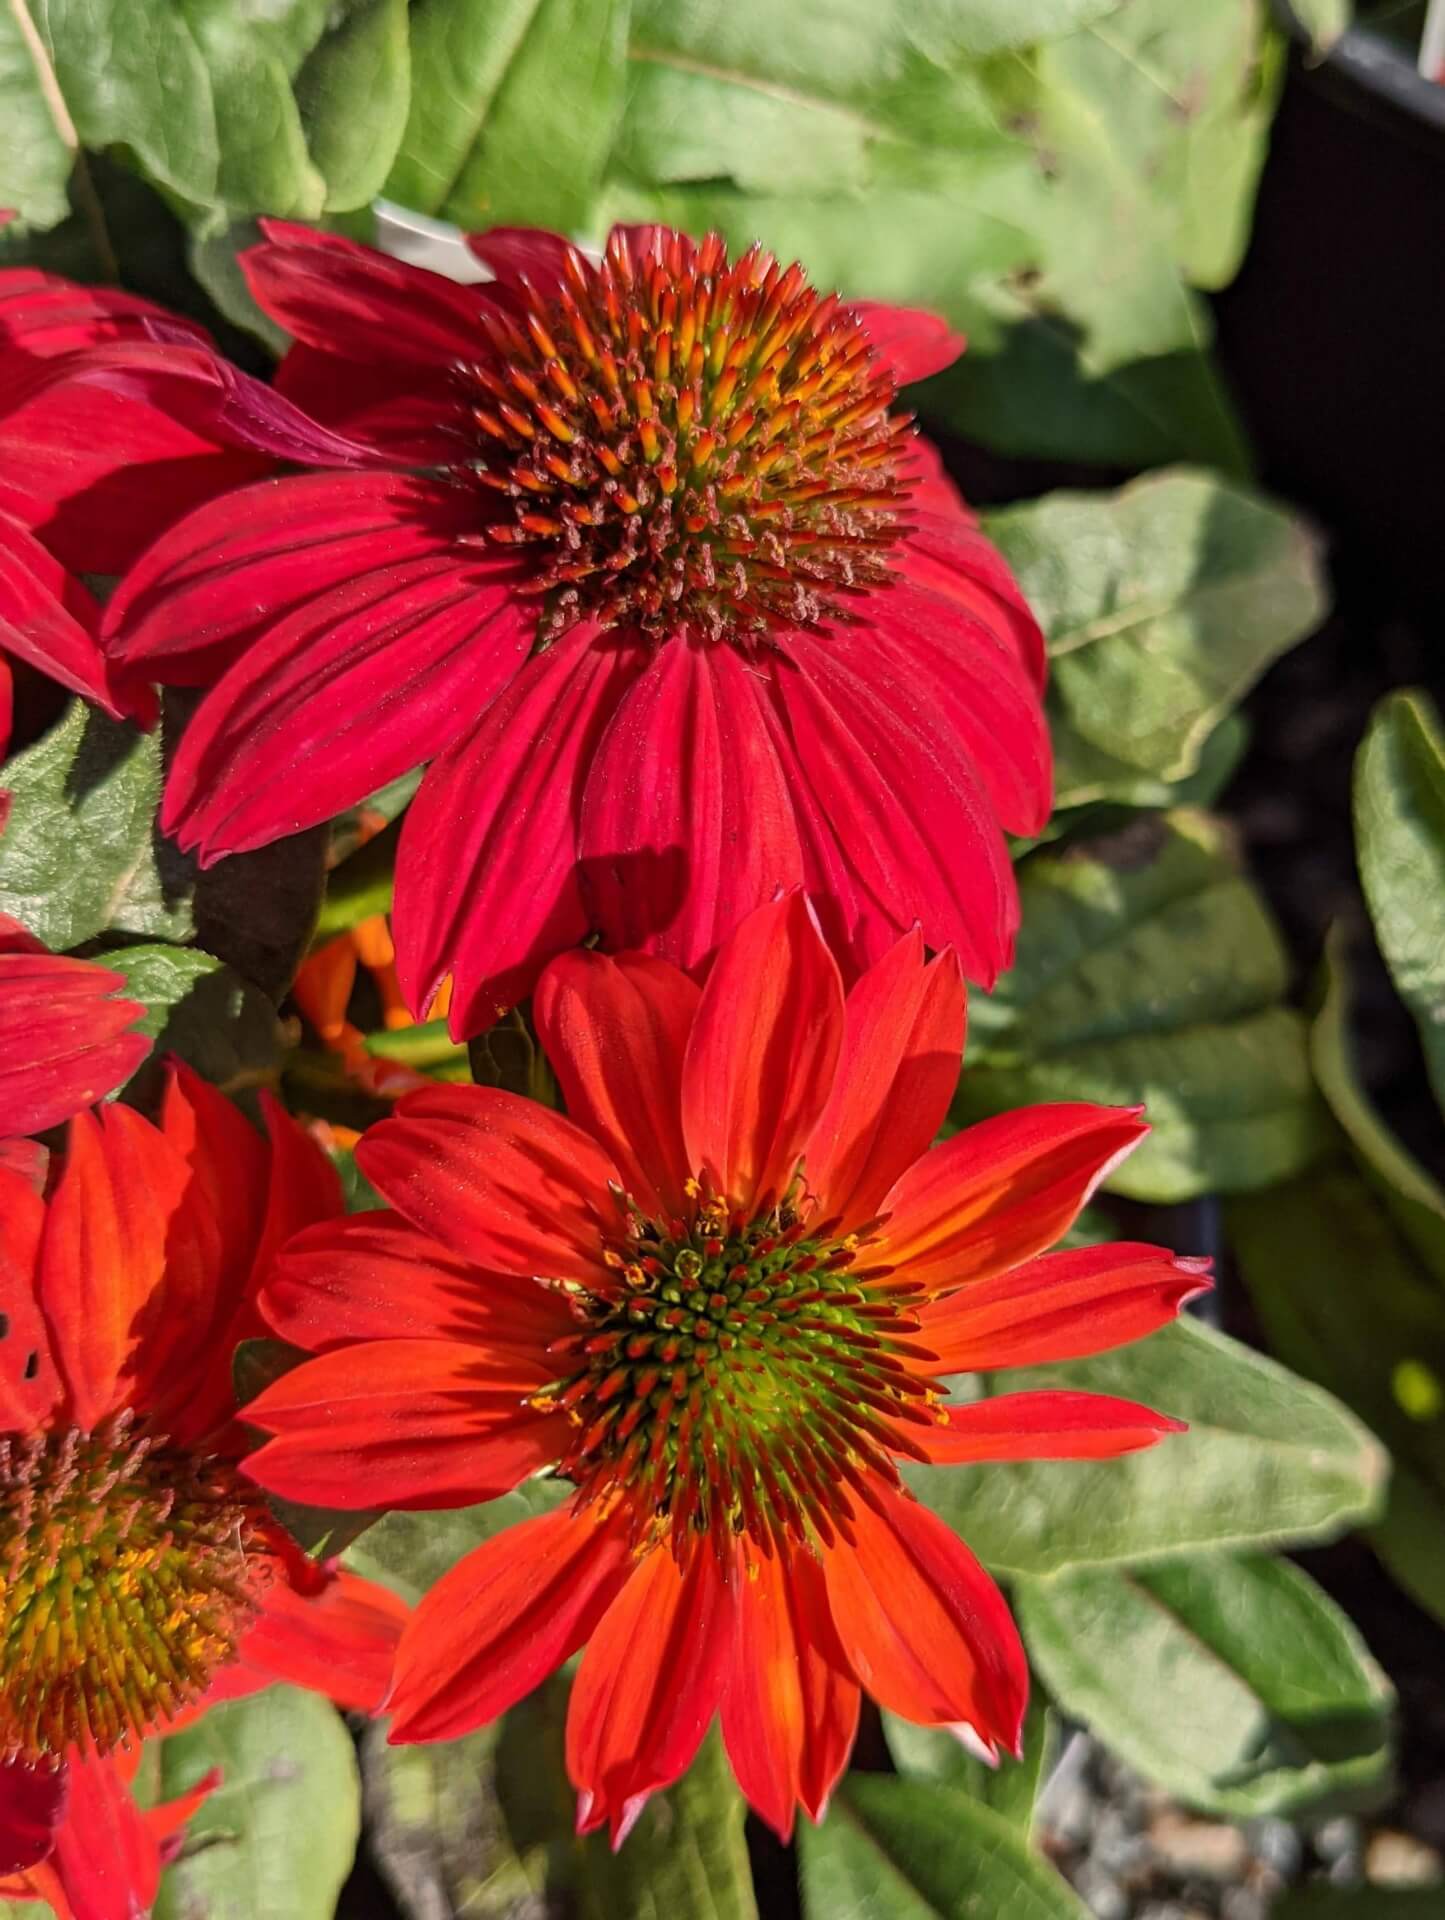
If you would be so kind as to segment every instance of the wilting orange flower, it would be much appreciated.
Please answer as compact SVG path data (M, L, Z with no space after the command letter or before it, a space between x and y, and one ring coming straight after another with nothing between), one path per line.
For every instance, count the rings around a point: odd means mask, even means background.
M237 1340L261 1330L253 1302L262 1266L288 1234L340 1211L335 1176L319 1151L277 1105L268 1106L269 1143L216 1091L180 1067L170 1077L159 1128L122 1105L72 1121L62 1168L47 1201L19 1174L0 1167L0 1875L81 1920L130 1920L153 1896L160 1841L172 1816L141 1816L127 1789L144 1736L279 1679L318 1689L344 1705L370 1709L381 1700L405 1609L386 1591L303 1557L238 1466L247 1438L235 1419L229 1366Z
M583 1830L608 1822L619 1840L649 1795L683 1773L716 1713L742 1791L781 1834L800 1802L816 1819L848 1758L863 1689L908 1719L969 1729L992 1750L1018 1747L1027 1664L1003 1598L961 1540L903 1486L897 1462L1104 1457L1152 1444L1179 1423L1127 1401L1071 1392L1032 1392L949 1406L939 1375L1080 1356L1149 1333L1206 1283L1207 1264L1136 1245L1047 1254L1100 1180L1146 1131L1137 1113L1081 1104L1042 1106L987 1121L933 1147L960 1069L965 999L952 955L924 964L921 937L906 936L844 996L839 974L801 894L754 911L724 945L704 987L657 958L574 953L554 961L537 990L535 1016L571 1118L494 1089L443 1087L406 1097L357 1149L366 1176L394 1209L316 1227L285 1252L262 1296L272 1326L319 1355L268 1388L245 1414L273 1437L246 1465L267 1488L321 1504L430 1508L480 1502L547 1464L573 1488L567 1503L484 1544L433 1587L403 1635L390 1704L398 1741L455 1737L504 1711L585 1644L568 1716L568 1760Z

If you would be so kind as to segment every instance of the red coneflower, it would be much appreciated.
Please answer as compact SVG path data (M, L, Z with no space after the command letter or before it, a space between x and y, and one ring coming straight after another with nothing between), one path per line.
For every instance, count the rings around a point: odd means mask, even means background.
M236 1341L260 1329L254 1302L262 1266L281 1239L340 1210L335 1177L323 1155L276 1105L268 1108L268 1143L214 1090L181 1067L172 1072L159 1128L122 1105L72 1120L62 1169L47 1201L22 1176L0 1167L0 1877L57 1878L80 1920L110 1920L138 1912L134 1877L156 1865L125 1787L127 1747L199 1707L287 1679L360 1709L379 1704L405 1609L386 1591L302 1557L238 1467L246 1438L235 1421L229 1368Z
M615 228L599 266L553 234L502 229L472 242L497 279L465 288L336 236L272 222L244 264L256 299L296 337L278 387L359 450L345 471L277 479L199 511L161 538L123 584L107 613L107 647L128 673L199 683L230 661L187 732L169 780L163 823L206 862L324 820L423 760L432 761L399 846L395 919L401 981L417 1013L451 974L453 1032L469 1035L530 992L546 959L598 930L610 948L644 948L689 969L704 961L743 914L787 887L806 883L839 960L855 975L916 921L932 946L954 943L967 975L988 983L1010 956L1018 908L1002 831L1037 832L1050 805L1041 636L1006 568L909 424L890 412L899 385L946 366L962 345L933 315L822 296L757 247L730 263L716 234L699 243L660 228Z
M939 1375L1079 1356L1150 1333L1206 1282L1207 1264L1138 1245L1048 1254L1099 1180L1146 1132L1136 1113L1080 1104L1041 1106L982 1123L931 1149L958 1074L964 1023L963 985L951 954L924 966L921 936L907 935L844 996L839 971L799 894L751 914L723 946L704 987L655 957L568 954L543 975L534 1007L570 1118L497 1090L448 1086L407 1097L360 1142L358 1162L392 1209L313 1229L284 1253L262 1298L272 1327L319 1355L268 1388L244 1415L273 1436L246 1466L268 1489L325 1504L427 1508L483 1501L547 1464L574 1488L566 1506L506 1532L459 1563L424 1599L402 1640L390 1704L399 1741L455 1737L502 1712L586 1644L569 1711L568 1758L584 1830L607 1822L620 1838L649 1794L682 1774L716 1713L742 1791L782 1835L800 1803L816 1818L848 1757L863 1689L914 1721L968 1727L993 1750L1018 1746L1027 1664L1002 1596L959 1538L905 1489L897 1462L1103 1457L1150 1445L1179 1424L1138 1404L1074 1392L1032 1392L949 1406Z

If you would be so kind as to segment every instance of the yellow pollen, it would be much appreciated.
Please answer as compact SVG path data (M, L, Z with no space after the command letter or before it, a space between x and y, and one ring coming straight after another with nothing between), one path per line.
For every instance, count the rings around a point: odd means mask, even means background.
M262 1538L265 1505L226 1462L190 1455L138 1430L131 1416L122 1412L88 1434L78 1430L0 1437L0 1761L58 1756L77 1743L105 1752L130 1735L141 1735L203 1692L215 1670L233 1656L271 1569Z

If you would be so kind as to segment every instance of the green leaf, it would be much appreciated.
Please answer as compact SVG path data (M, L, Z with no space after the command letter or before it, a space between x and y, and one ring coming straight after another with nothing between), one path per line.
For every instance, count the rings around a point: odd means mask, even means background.
M413 1604L457 1561L507 1528L557 1506L571 1491L562 1481L533 1478L509 1494L477 1506L417 1513L396 1511L389 1513L346 1553L347 1564L356 1571L387 1585Z
M1305 1166L1321 1144L1321 1117L1310 1081L1303 1021L1280 1003L1289 973L1282 942L1259 895L1237 871L1225 829L1203 816L1181 811L1064 855L1036 852L1021 867L1022 925L1014 967L991 996L973 1000L968 1064L953 1111L958 1122L1040 1101L1070 1099L1146 1105L1152 1133L1111 1178L1112 1189L1133 1198L1172 1203L1210 1190L1237 1191L1266 1185Z
M546 1852L516 1847L497 1796L495 1765L500 1725L494 1725L461 1740L426 1745L388 1746L383 1726L368 1729L362 1751L369 1846L403 1913L411 1920L431 1920L439 1914L467 1914L470 1920L516 1920L535 1911L546 1890Z
M1035 1800L1054 1745L1055 1727L1040 1687L1033 1685L1022 1732L1023 1760L1018 1762L1005 1755L994 1769L972 1755L946 1727L920 1726L885 1711L882 1720L889 1749L901 1775L954 1787L990 1808L1026 1834L1030 1828Z
M1303 1572L1283 1561L1254 1556L1218 1556L1125 1571L1089 1569L1016 1585L1013 1599L1030 1654L1059 1705L1144 1776L1190 1806L1231 1819L1374 1802L1389 1782L1392 1689L1347 1617Z
M1342 934L1337 928L1327 941L1321 1007L1310 1034L1310 1054L1315 1076L1334 1116L1347 1137L1356 1162L1422 1264L1440 1289L1445 1312L1445 1192L1383 1124L1356 1077L1349 1046L1347 981Z
M50 74L37 73L37 84L58 127L67 114L82 147L128 149L155 183L196 204L208 204L216 193L221 153L212 90L206 64L181 8L166 0L12 0L12 7L27 6ZM0 203L5 203L8 180L0 173Z
M189 196L203 202L297 218L316 219L325 205L325 183L310 155L291 85L301 62L320 37L326 20L326 0L191 0L182 0L179 12L191 30L208 71L220 144L218 173L213 194Z
M960 1791L940 1784L852 1772L844 1778L822 1826L801 1825L799 1844L804 1910L807 1920L840 1920L841 1915L886 1915L888 1920L1044 1920L1087 1920L1087 1910L1065 1883L1027 1846L1010 1822Z
M187 1793L212 1768L220 1769L223 1780L188 1825L182 1857L165 1873L154 1914L161 1920L329 1920L352 1864L361 1821L359 1784L351 1739L335 1708L318 1695L278 1685L246 1700L213 1708L196 1725L161 1742L160 1800Z
M1227 1218L1238 1261L1268 1342L1286 1361L1344 1398L1389 1448L1395 1462L1388 1506L1372 1537L1377 1550L1419 1601L1445 1620L1445 1307L1437 1282L1421 1264L1399 1228L1398 1217L1348 1164L1341 1161L1261 1195L1232 1201Z
M191 865L158 836L154 821L162 783L159 738L115 721L77 699L51 731L4 765L4 784L13 795L9 823L0 843L0 913L12 914L55 951L69 950L105 931L184 940L193 930L189 896Z
M581 1920L681 1920L758 1920L744 1833L745 1805L735 1785L716 1730L704 1742L696 1760L675 1787L649 1801L622 1850L614 1855L602 1835L590 1836L584 1847L577 1882Z
M1110 167L1148 202L1186 279L1197 287L1218 288L1232 279L1242 258L1282 65L1264 44L1259 0L1212 0L1212 4L1180 8L1175 0L1131 0L1101 19L1041 50L1038 60L1040 98L1036 143L1067 173L1074 138L1082 139L1091 158L1107 153Z
M1437 1100L1445 1110L1445 742L1435 708L1423 692L1406 691L1392 694L1376 712L1356 763L1354 805L1360 872L1379 945L1398 991L1417 1022Z
M395 159L407 121L411 89L406 0L348 0L296 76L295 100L312 158L325 182L325 209L346 212L366 206L382 189Z
M234 326L255 337L277 359L290 345L290 336L255 302L237 256L261 240L260 227L254 219L238 219L225 224L213 223L191 233L188 245L188 263L190 272L221 314Z
M16 210L21 219L47 228L63 220L68 210L66 187L73 163L76 135L59 91L43 39L25 5L16 3L0 8L0 125L6 129L0 152L0 206Z
M473 228L513 222L575 230L588 215L622 111L628 9L625 0L420 0L411 10L412 99L401 147L385 189L391 198Z
M1262 1355L1187 1318L1132 1346L1069 1364L1010 1371L1001 1383L1006 1392L1053 1389L1096 1392L1142 1401L1189 1424L1152 1449L1115 1460L1088 1463L1032 1462L970 1469L919 1467L906 1470L914 1491L958 1532L989 1567L1003 1574L1045 1575L1076 1566L1152 1563L1199 1551L1262 1547L1329 1539L1380 1510L1386 1464L1382 1448L1356 1417L1328 1393ZM1302 1256L1297 1271L1312 1285L1315 1268Z
M148 944L103 951L94 958L123 975L126 994L146 1006L146 1014L135 1029L155 1041L151 1054L125 1088L127 1098L137 1105L151 1105L159 1095L166 1055L176 1055L225 1092L239 1095L276 1079L286 1038L271 1000L214 957L196 949Z
M737 0L726 8L661 0L635 0L626 109L615 162L624 175L658 185L727 179L748 192L791 194L837 192L881 182L932 183L940 158L969 145L997 146L1003 139L978 73L969 64L968 8L946 6L923 13L909 0L844 0L830 7L826 23L804 10L779 9L768 0Z
M1317 539L1301 521L1247 490L1206 474L1179 471L1145 477L1115 494L1059 493L988 517L988 531L1007 557L1048 637L1051 660L1050 715L1056 742L1056 796L1061 807L1095 799L1155 802L1160 789L1196 774L1208 742L1267 666L1317 626L1326 608Z

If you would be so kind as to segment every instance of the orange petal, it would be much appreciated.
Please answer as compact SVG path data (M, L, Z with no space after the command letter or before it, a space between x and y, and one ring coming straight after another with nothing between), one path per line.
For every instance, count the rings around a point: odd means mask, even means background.
M538 1035L559 1080L568 1113L600 1141L616 1165L623 1185L644 1213L665 1220L681 1213L689 1167L682 1133L680 1099L683 1058L700 997L696 985L674 965L645 955L629 954L616 959L580 950L552 961L535 992L534 1009Z
M1100 1459L1114 1457L1153 1446L1171 1433L1186 1431L1186 1424L1134 1402L1106 1395L1061 1391L1040 1391L999 1395L982 1401L947 1408L947 1422L927 1429L910 1427L909 1432L936 1465L995 1461Z
M369 1130L357 1150L358 1165L377 1191L413 1224L474 1264L505 1273L612 1282L602 1257L603 1241L619 1232L623 1219L608 1187L618 1179L616 1168L594 1139L574 1123L536 1103L496 1088L438 1087L404 1097L392 1115Z
M758 1213L784 1193L826 1106L843 1041L845 1018L841 977L803 894L795 892L748 915L723 945L708 976L687 1048L682 1095L683 1126L690 1166L709 1171L715 1191L744 1214Z
M637 1568L592 1635L574 1684L567 1721L567 1771L579 1793L578 1832L609 1824L614 1848L622 1843L651 1794L674 1783L690 1765L718 1707L732 1645L733 1592L707 1547L699 1546L683 1573L665 1547L654 1548Z
M393 1742L455 1738L473 1730L513 1706L585 1643L632 1570L633 1563L621 1531L599 1523L595 1509L576 1513L561 1509L509 1528L458 1562L423 1598L402 1638L390 1701Z
M1048 1253L987 1279L972 1282L922 1308L920 1341L937 1354L937 1372L982 1371L1059 1362L1098 1353L1142 1338L1175 1317L1184 1301L1211 1286L1209 1260L1180 1257L1165 1249L1138 1243L1111 1243L1099 1246Z
M884 1707L921 1724L970 1725L987 1745L1016 1752L1028 1693L1028 1664L1003 1595L961 1540L933 1513L908 1497L879 1490L879 1512L860 1507L855 1518L857 1547L837 1546L823 1560L830 1607L842 1647L861 1685Z
M799 1552L790 1562L749 1554L738 1585L735 1646L721 1711L722 1731L729 1759L745 1798L786 1844L790 1838L799 1801L815 1821L821 1818L834 1785L846 1766L857 1729L860 1695L839 1645L828 1608L821 1569L811 1555Z
M39 1293L77 1426L91 1427L120 1404L145 1404L148 1392L173 1377L177 1365L196 1364L195 1333L209 1327L220 1270L218 1228L194 1198L189 1168L161 1133L132 1109L113 1105L97 1115L79 1114L70 1125L65 1166L49 1205L39 1260Z
M916 929L897 942L856 984L847 998L845 1040L829 1103L808 1147L808 1177L826 1216L839 1218L844 1231L873 1219L889 1190L931 1143L944 1119L958 1079L965 1029L965 990L956 957L949 951L925 968L921 933Z
M881 1239L880 1256L934 1292L1005 1270L1052 1245L1067 1230L1099 1184L1149 1131L1136 1111L1076 1102L1032 1106L982 1121L931 1149L901 1177L883 1204L888 1217Z
M461 1506L496 1497L560 1454L567 1432L563 1415L530 1413L524 1400L539 1385L535 1370L488 1356L485 1349L463 1342L432 1340L371 1341L325 1354L278 1378L242 1410L245 1422L275 1436L246 1460L247 1473L270 1491L307 1504L350 1510L389 1505L414 1510Z

